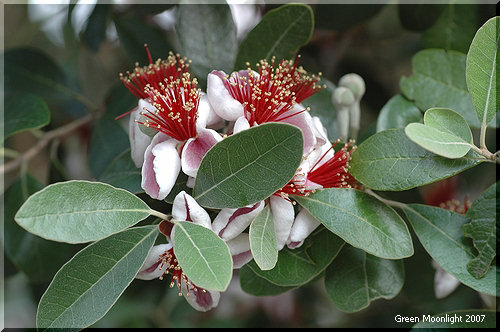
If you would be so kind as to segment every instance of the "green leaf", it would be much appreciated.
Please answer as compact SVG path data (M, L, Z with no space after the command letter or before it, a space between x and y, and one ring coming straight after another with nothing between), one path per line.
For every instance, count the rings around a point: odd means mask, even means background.
M240 283L242 290L249 294L256 296L273 296L281 294L297 287L292 286L279 286L270 282L254 273L252 269L248 265L244 265L240 270L239 277L240 275Z
M328 4L321 4L320 2L316 2L314 6L314 16L316 24L316 28L340 31L344 31L361 24L373 17L377 15L384 6L384 4L365 3L361 6L358 4L353 4L346 2L340 4L332 5L332 3Z
M402 77L400 81L400 87L405 97L413 101L422 110L426 110L434 107L449 108L454 110L464 117L471 127L479 128L480 124L477 117L474 113L471 99L467 89L465 74L465 67L466 59L465 55L454 51L449 51L434 49L419 51L412 59L413 71L413 76L409 77Z
M433 127L418 123L410 123L405 129L406 135L414 142L427 150L444 157L453 159L465 156L471 148L471 144L465 142L456 136L439 130Z
M436 23L422 34L422 43L425 48L437 48L449 50L455 50L464 53L466 53L477 28L478 15L477 6L474 4L457 3L457 0L443 6L444 10Z
M482 162L482 158L472 150L463 158L451 160L434 154L422 148L408 139L403 129L390 129L371 136L360 145L352 155L350 173L359 181L367 187L378 190L399 191L406 190L443 179L461 172Z
M190 222L180 221L175 223L173 230L173 238L174 252L179 263L183 271L193 284L200 288L218 291L225 291L232 277L233 261L227 244L210 229L204 227Z
M130 148L129 138L126 132L116 120L107 115L105 115L95 122L90 139L88 161L92 175L96 178L100 178L113 160L125 151Z
M398 214L391 208L367 193L352 189L330 188L317 191L309 196L294 196L295 200L328 229L348 243L378 257L393 259L408 257L414 253L411 238L407 226Z
M50 280L61 266L73 256L74 252L74 247L67 244L58 243L46 240L27 232L22 228L18 226L14 219L15 214L29 195L43 188L43 185L27 174L26 178L20 178L7 190L3 198L5 210L4 219L4 251L20 271L27 275L31 282L45 282Z
M273 216L268 204L266 207L255 217L250 226L249 233L250 247L254 260L261 270L269 270L275 267L278 257L278 250L275 233Z
M413 228L421 243L432 258L445 270L466 285L480 292L495 296L496 294L496 267L490 269L486 275L481 279L477 279L471 276L467 269L467 262L474 258L472 247L464 236L462 230L462 226L469 221L465 216L457 213L435 207L416 204L411 204L404 210Z
M312 117L316 116L320 118L321 122L327 131L328 137L332 142L338 139L338 125L336 119L336 111L333 105L332 100L333 91L335 90L335 85L330 81L322 77L318 84L321 85L326 85L326 87L305 100L301 103L306 107L311 107L309 112Z
M458 311L455 311L433 315L422 315L422 321L414 325L413 328L441 329L462 328L470 328L474 329L479 328L496 328L496 321L497 313L492 310L462 310Z
M383 107L380 112L377 119L377 126L376 131L379 132L387 129L400 128L404 128L408 124L415 122L422 122L422 113L415 105L415 104L409 101L404 97L400 95L396 95L389 100Z
M308 43L312 35L314 27L314 21L312 9L308 5L300 4L285 4L266 13L257 26L249 32L247 36L240 45L235 63L235 70L247 69L247 61L253 66L263 59L270 61L274 55L278 61L293 58L300 47Z
M339 255L325 271L325 287L328 295L338 309L344 312L356 312L368 307L371 302L379 298L390 299L394 298L402 289L404 282L404 266L402 260L391 260L383 259L370 255L363 251L352 247L345 247Z
M497 95L500 85L497 75L498 62L497 60L500 34L500 17L497 16L487 21L477 32L473 40L467 55L466 72L467 85L481 126L485 126L493 120L498 110Z
M40 128L48 124L50 120L50 112L48 107L44 101L36 95L26 94L16 94L14 95L10 95L6 98L4 108L4 121L0 125L0 132L4 133L2 141L13 134L27 130Z
M207 76L213 70L221 70L227 73L231 72L233 68L236 56L238 45L236 37L236 27L233 20L230 8L227 4L203 4L191 5L182 3L176 8L178 13L176 27L177 34L183 55L192 60L190 67L200 82L201 87L206 87Z
M130 149L123 152L113 159L104 172L100 175L99 180L100 182L104 182L112 185L118 188L124 189L135 194L144 192L141 186L142 177L141 173L141 169L136 167L131 157Z
M143 66L149 64L148 56L143 44L147 44L153 58L153 61L158 58L166 58L173 49L168 43L163 31L154 26L149 25L134 17L115 16L114 21L120 41L128 56L132 63L138 63Z
M97 52L99 50L100 46L106 37L106 31L109 17L113 7L109 4L96 4L94 8L87 21L86 27L82 35L82 39L89 47L93 52Z
M471 131L467 123L463 117L459 114L451 109L441 108L433 108L426 111L424 115L424 124L431 127L435 128L441 131L455 136L460 139L464 142L473 144L473 139Z
M400 21L402 26L406 29L412 31L421 31L425 30L429 28L437 21L441 14L445 6L428 3L421 3L424 1L414 1L416 2L411 4L407 3L398 3L398 12Z
M138 106L138 101L136 97L126 88L122 82L119 82L112 87L106 97L106 115L113 118L128 112Z
M99 240L133 225L148 216L150 209L144 202L132 194L122 189L118 189L103 183L74 180L65 182L52 184L31 196L20 208L15 217L16 222L22 227L28 231L43 238L55 241L73 243L82 243Z
M113 305L132 281L140 269L156 239L158 232L156 226L146 226L127 230L111 236L88 246L77 254L59 270L41 299L38 308L36 322L37 327L44 330L49 328L82 329L89 326L102 318Z
M497 204L497 199L500 195L497 183L495 183L482 193L474 202L466 215L471 221L470 223L463 225L464 235L473 239L474 245L479 254L468 262L468 271L476 278L482 278L488 271L492 262L496 255L497 241L496 233L499 213L499 207Z
M194 197L200 205L212 208L237 208L256 203L268 197L288 183L295 173L302 159L303 145L303 135L300 129L294 126L282 123L265 123L226 138L212 147L204 157L198 171L193 190Z
M293 250L286 247L279 252L277 265L272 269L265 271L261 270L253 260L246 265L255 274L273 284L284 287L300 286L309 282L318 276L335 258L345 243L345 242L334 234L322 227L314 232L307 238L302 246ZM240 271L240 275L244 273L244 271Z

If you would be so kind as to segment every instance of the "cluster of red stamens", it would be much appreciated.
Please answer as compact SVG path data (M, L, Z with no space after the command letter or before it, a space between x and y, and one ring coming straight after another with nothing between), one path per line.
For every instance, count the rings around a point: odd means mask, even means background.
M439 207L443 209L450 210L450 211L465 215L473 203L469 200L468 196L465 196L463 204L458 200L454 199L446 201L447 202L440 203Z
M298 103L322 89L324 87L316 84L319 80L319 76L309 76L307 72L301 67L297 67L299 56L295 62L283 60L277 68L275 68L275 61L273 57L271 64L264 60L257 64L259 71L258 75L254 72L248 63L248 71L246 75L239 72L225 78L225 85L232 97L237 100L243 105L246 118L252 126L256 123L260 124L268 122L278 122L296 114L284 114L293 109L294 104Z

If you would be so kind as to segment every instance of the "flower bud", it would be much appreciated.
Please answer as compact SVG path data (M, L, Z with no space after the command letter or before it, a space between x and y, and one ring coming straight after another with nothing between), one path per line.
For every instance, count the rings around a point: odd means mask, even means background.
M332 98L332 102L337 112L337 120L339 131L339 136L342 141L347 141L349 128L349 109L351 105L355 102L355 98L351 90L345 87L338 87L334 92Z
M364 80L359 75L354 73L350 73L343 76L339 81L339 86L348 88L352 92L354 96L355 100L349 108L349 131L351 139L356 139L359 130L360 124L360 101L365 92L366 89Z

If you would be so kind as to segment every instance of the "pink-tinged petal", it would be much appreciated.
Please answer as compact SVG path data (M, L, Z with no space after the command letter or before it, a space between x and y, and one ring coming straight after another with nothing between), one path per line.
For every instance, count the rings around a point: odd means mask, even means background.
M212 129L208 129L197 127L198 136L195 138L190 138L185 144L182 151L181 158L181 163L183 172L188 175L192 177L196 177L197 172L200 166L202 159L209 149L218 142L222 140L221 135Z
M141 131L136 121L140 119L141 105L143 98L139 102L139 107L136 108L131 112L129 120L129 138L131 149L131 157L136 167L141 167L144 161L144 154L147 148L151 142L152 138Z
M224 124L224 120L216 114L208 100L208 96L204 93L200 92L201 97L199 102L198 111L197 113L198 117L196 123L198 127L204 128L214 126L218 127L219 122L220 123Z
M433 260L432 264L436 271L434 279L434 289L435 295L437 299L441 299L446 297L452 293L459 285L460 281L454 277L454 276L447 272Z
M284 119L279 122L287 123L296 126L302 130L304 137L304 154L308 153L316 143L316 138L313 131L313 121L311 115L306 111L302 111L306 108L299 104L295 104L293 109L282 115Z
M293 204L289 201L283 198L276 196L270 196L270 203L271 211L273 216L277 242L278 246L278 251L282 249L286 243L289 236L294 219L294 211Z
M306 209L302 209L297 215L291 229L290 235L287 242L287 246L291 249L297 248L301 246L306 238L320 225L320 222L309 213Z
M255 217L264 207L263 201L242 208L234 209L224 208L219 213L212 224L212 228L215 233L224 240L227 241L233 239L244 231Z
M205 312L217 307L220 299L220 292L216 291L211 291L197 288L196 290L192 289L188 292L185 286L183 284L182 292L184 296L187 301L192 307L198 311Z
M217 71L213 70L208 76L207 83L207 91L208 99L216 114L222 118L229 121L235 121L239 117L244 115L244 109L241 103L232 97L225 85L226 75L223 71Z
M233 260L233 269L238 269L247 263L251 261L253 257L251 251L250 246L249 237L248 233L242 233L233 239L226 242L230 250Z
M250 128L250 125L248 121L245 117L246 116L242 116L238 118L234 124L233 130L233 134L236 134L244 130L246 130Z
M321 122L320 118L315 116L316 117L312 117L313 127L313 132L316 138L317 142L316 146L320 146L324 144L329 141L326 128L325 128Z
M196 200L184 191L181 191L175 198L173 204L172 211L172 215L175 220L186 221L190 221L194 223L205 227L211 229L211 222L210 217L206 211L195 201Z
M165 263L164 258L168 250L172 248L172 244L170 243L168 244L164 244L153 246L148 254L146 259L138 273L135 278L143 280L150 280L154 279L159 278L164 274L168 266L169 265Z
M153 199L163 200L169 193L174 185L181 168L180 158L176 148L178 141L166 135L159 133L153 139L151 143L146 150L144 157L144 161L142 169L142 179L141 186Z

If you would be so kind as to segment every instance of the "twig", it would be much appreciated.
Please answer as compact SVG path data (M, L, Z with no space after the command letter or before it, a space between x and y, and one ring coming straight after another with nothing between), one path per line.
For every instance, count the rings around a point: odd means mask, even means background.
M63 136L71 132L81 126L88 123L95 118L93 114L89 114L83 117L51 131L45 133L35 145L25 152L19 155L17 158L2 165L0 169L0 174L4 174L14 170L18 168L22 163L26 163L39 153L51 140L58 137Z
M373 192L372 190L367 188L365 191L366 192L371 195L373 196L382 202L390 206L402 209L404 209L408 208L407 204L382 198L382 197Z

